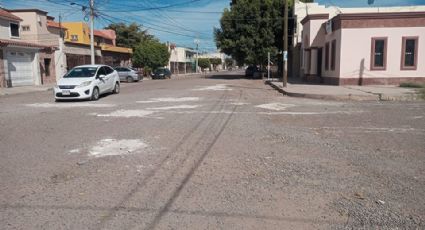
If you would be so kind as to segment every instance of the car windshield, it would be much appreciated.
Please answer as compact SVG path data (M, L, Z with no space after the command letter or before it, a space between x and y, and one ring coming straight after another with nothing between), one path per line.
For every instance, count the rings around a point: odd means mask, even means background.
M78 68L74 68L65 75L64 78L85 78L92 77L96 74L97 68L98 67L76 67Z
M155 72L155 73L160 74L164 73L165 71L165 69L157 69Z

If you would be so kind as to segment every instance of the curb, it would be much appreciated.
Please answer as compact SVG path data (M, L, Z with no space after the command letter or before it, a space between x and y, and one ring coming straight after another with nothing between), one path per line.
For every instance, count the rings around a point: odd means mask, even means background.
M18 92L9 93L5 92L6 93L0 92L0 97L5 96L17 95L26 94L32 93L43 92L53 91L53 87L50 87L48 88L36 90L33 90Z
M275 85L269 81L265 81L265 84L267 84L278 91L284 95L291 97L307 98L314 99L326 100L345 101L377 101L381 100L381 96L379 95L362 96L349 94L347 95L336 95L338 96L331 95L311 94L301 93L297 93L285 91L285 90Z

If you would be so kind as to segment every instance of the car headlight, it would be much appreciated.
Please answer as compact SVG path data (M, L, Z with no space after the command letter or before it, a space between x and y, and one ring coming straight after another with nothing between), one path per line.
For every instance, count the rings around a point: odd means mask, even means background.
M84 82L77 86L75 87L77 88L89 86L92 82L93 81L88 81Z

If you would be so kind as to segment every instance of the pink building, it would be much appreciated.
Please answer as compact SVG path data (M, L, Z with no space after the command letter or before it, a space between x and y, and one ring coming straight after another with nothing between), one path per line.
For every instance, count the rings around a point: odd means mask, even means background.
M341 13L331 18L327 13L307 15L301 22L303 26L302 37L302 57L301 72L305 80L330 84L343 85L398 84L402 82L425 82L425 12L385 12L383 13Z

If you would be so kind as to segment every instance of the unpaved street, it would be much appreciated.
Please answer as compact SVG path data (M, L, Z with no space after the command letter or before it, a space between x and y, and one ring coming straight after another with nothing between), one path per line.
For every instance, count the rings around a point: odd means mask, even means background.
M52 91L0 97L0 229L338 229L377 228L425 229L425 102L344 102L313 100L284 97L261 81L244 79L234 73L202 78L195 77L177 80L153 80L130 84L122 83L121 94L108 95L95 102L53 102Z

